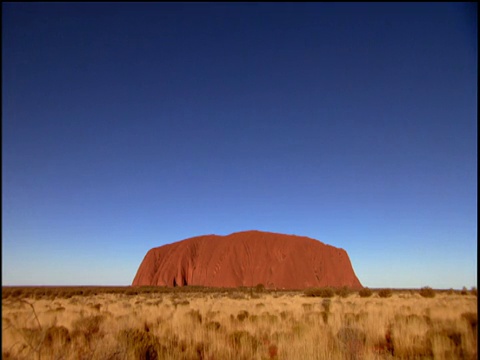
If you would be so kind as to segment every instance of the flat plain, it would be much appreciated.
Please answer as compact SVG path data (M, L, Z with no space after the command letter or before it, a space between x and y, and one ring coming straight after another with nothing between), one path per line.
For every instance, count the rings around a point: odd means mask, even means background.
M386 294L377 289L370 296L362 297L358 291L339 291L331 297L320 291L274 291L257 288L215 289L189 287L172 289L126 287L122 288L78 287L2 288L2 359L247 359L477 359L477 291L432 291L422 296L420 290L394 290Z

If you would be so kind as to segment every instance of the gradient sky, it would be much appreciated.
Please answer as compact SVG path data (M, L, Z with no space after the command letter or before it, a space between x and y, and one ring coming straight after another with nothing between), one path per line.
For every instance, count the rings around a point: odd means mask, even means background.
M307 236L346 250L361 284L370 287L414 288L428 285L437 288L473 287L477 285L477 4L471 3L107 3L2 3L2 285L129 285L148 249L202 234L225 234L252 229Z

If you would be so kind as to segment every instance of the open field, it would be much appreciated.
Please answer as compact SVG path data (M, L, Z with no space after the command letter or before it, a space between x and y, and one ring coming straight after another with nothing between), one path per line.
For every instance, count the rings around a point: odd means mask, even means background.
M247 289L159 288L107 288L93 287L71 288L3 288L2 289L2 359L356 359L477 359L477 292L435 291L433 297L422 297L418 289L393 291L391 296L382 298L376 289L370 297L361 297L358 292L341 292L330 298L316 297L325 293L294 291L266 291L262 288Z

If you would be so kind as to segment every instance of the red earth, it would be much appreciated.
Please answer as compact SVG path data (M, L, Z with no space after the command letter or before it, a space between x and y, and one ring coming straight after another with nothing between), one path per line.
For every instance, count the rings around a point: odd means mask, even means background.
M329 286L336 287L346 286L355 289L363 288L355 274L346 251L307 237L257 231L245 231L231 234L226 236L210 235L194 237L149 250L142 262L133 281L132 286L183 286L190 285L212 287L249 287L263 284L266 288L289 289L298 289Z

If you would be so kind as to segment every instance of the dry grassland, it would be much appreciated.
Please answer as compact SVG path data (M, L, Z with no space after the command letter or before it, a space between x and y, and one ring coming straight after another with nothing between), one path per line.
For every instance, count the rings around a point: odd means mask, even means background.
M413 291L395 292L389 298L380 298L377 293L364 299L355 292L346 297L336 296L330 299L307 297L301 292L215 292L103 293L64 297L52 295L48 297L13 295L2 298L2 359L259 359L389 359L393 358L412 359L477 359L477 296L470 294L466 295L439 293L433 298L426 298Z

